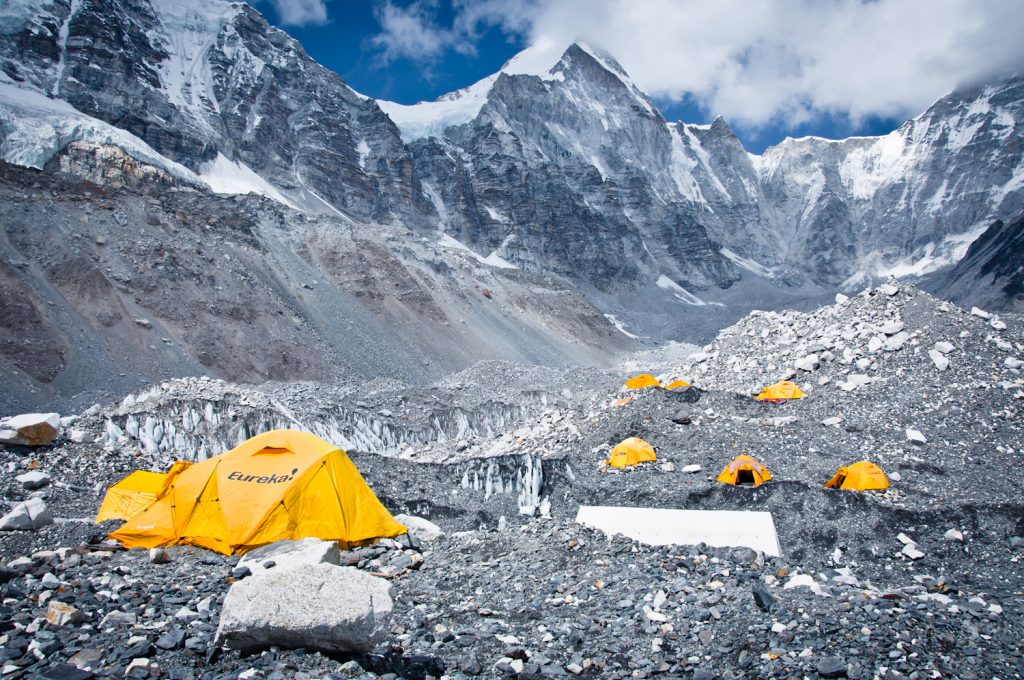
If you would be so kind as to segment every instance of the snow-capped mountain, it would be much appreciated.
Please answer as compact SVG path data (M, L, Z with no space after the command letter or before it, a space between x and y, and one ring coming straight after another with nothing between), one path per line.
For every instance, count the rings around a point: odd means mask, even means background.
M256 191L297 208L340 211L357 220L419 222L432 207L422 199L407 150L393 125L374 102L352 91L338 76L312 61L297 42L271 26L249 5L212 0L48 0L41 2L18 0L0 9L0 94L3 101L4 159L40 168L70 141L81 140L114 144L184 180L208 185L217 192Z
M226 192L258 192L303 211L338 213L359 222L387 222L441 235L493 265L555 273L598 296L648 292L689 305L734 301L737 282L754 281L767 289L856 287L877 276L925 274L956 262L985 227L1024 210L1024 170L1021 127L1024 81L1018 78L955 91L888 136L833 141L815 138L789 139L758 156L748 153L721 117L708 126L667 121L612 57L588 45L571 44L553 65L526 51L499 72L437 101L408 106L367 99L308 57L300 45L245 4L210 0L14 0L0 10L0 155L9 162L42 168L76 140L115 145L184 184Z

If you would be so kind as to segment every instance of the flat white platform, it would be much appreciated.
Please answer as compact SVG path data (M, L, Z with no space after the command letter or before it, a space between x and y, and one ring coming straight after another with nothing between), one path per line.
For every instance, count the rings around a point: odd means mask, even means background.
M731 511L716 511L606 506L580 506L576 520L579 524L599 529L609 535L620 534L649 545L695 545L702 542L712 547L745 547L761 551L770 556L780 556L780 546L771 512Z

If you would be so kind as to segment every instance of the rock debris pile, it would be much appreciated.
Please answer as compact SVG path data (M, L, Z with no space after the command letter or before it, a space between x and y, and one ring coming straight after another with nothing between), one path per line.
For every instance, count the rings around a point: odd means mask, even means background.
M629 358L629 370L693 383L689 388L625 390L622 383L634 373L484 363L423 388L383 380L366 385L273 384L250 388L202 378L172 381L57 422L50 444L6 443L0 451L0 486L8 505L0 522L0 671L7 677L317 678L322 677L690 677L1004 678L1024 676L1024 577L1024 510L1017 482L1024 444L1024 328L1019 317L962 311L905 285L887 284L810 313L753 313L698 350ZM215 454L266 428L304 428L344 446L382 502L413 532L347 551L315 541L270 545L239 559L187 546L122 551L104 541L112 526L90 524L106 486L136 469L164 469L174 458ZM578 526L573 521L580 504L772 512L783 553L777 559L749 549L645 545ZM860 493L822 488L838 468L862 459L877 463L891 482L885 491ZM718 484L718 471L737 454L752 455L770 469L774 480L754 489ZM618 471L601 465L613 445L633 435L653 444L658 460ZM751 395L781 378L795 381L808 396L778 404L756 402Z

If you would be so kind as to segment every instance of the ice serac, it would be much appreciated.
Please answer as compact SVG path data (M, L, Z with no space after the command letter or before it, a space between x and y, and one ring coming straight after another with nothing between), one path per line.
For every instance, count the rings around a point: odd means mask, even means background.
M396 128L375 102L353 92L337 75L311 60L300 45L246 4L195 0L56 0L33 7L13 6L0 10L0 65L5 83L65 100L79 113L128 132L161 156L201 177L217 191L262 193L290 205L320 212L339 211L355 219L420 224L434 211L420 193L411 160ZM78 130L53 135L50 156L62 151L62 144L80 137ZM9 161L11 143L5 139L4 154Z

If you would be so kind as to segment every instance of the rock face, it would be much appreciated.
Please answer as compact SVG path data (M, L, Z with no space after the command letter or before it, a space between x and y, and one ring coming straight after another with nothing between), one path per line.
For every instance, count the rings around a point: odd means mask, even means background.
M0 421L0 444L9 444L33 446L49 445L57 436L60 429L60 417L58 413L30 413L16 416Z
M997 220L976 240L970 245L964 258L951 270L931 277L923 286L930 291L952 300L965 307L978 306L985 308L1024 311L1024 213L1008 221Z
M382 638L392 611L389 582L353 568L324 564L299 566L285 571L275 569L246 578L232 585L224 601L217 638L233 649L250 650L271 646L311 648L326 652L367 652Z

